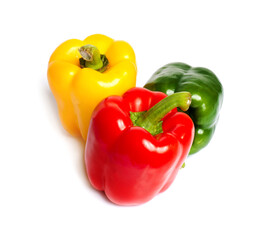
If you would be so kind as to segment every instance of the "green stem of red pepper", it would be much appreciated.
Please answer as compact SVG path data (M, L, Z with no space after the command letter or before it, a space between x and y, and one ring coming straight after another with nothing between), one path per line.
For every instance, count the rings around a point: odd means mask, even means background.
M96 70L100 72L104 72L106 69L109 62L105 55L99 53L101 52L95 46L88 44L78 49L81 56L80 60L79 58L80 66L82 68L90 68Z
M161 119L168 113L173 109L178 107L179 108L184 111L187 111L191 103L191 94L188 92L178 92L166 97L147 111L143 112L137 114L131 113L131 119L135 117L134 121L132 120L134 125L137 126L142 127L153 135L156 135L162 132L162 123Z

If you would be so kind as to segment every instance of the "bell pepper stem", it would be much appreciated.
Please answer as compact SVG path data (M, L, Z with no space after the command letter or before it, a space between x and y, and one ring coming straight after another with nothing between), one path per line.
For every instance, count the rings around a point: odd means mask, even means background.
M187 111L191 103L191 94L188 92L177 92L163 99L147 111L142 114L141 115L135 122L135 126L139 126L145 129L153 135L155 135L161 132L162 132L162 130L158 130L160 129L162 124L161 119L168 113L173 109L178 107L179 108L184 111Z
M104 72L106 69L109 62L105 55L99 53L101 52L95 46L88 44L79 48L78 50L81 56L80 60L79 58L81 68L90 68L96 70L100 72Z

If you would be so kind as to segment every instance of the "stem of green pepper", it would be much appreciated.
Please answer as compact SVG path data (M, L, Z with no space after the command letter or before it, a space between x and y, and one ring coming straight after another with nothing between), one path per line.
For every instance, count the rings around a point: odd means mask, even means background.
M177 92L163 99L151 108L146 112L145 112L136 120L134 125L137 126L141 127L145 129L153 135L155 135L163 131L161 130L163 129L160 130L162 124L161 119L169 112L173 109L178 107L179 108L184 111L187 111L191 103L191 94L188 92Z
M84 46L83 46L80 48L78 50L82 57L79 59L81 68L90 68L96 70L100 72L104 72L106 69L109 62L105 55L99 53L101 52L95 46L88 44Z

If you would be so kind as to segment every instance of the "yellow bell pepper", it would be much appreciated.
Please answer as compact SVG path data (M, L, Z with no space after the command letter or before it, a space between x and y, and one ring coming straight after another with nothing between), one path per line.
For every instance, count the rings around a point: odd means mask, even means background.
M61 44L53 53L50 58L48 68L48 80L50 88L57 102L60 119L64 127L71 135L80 136L86 141L91 115L97 104L103 99L111 95L121 95L129 89L136 85L136 63L134 51L130 45L124 41L116 41L106 36L100 34L96 34L88 37L84 40L71 39Z

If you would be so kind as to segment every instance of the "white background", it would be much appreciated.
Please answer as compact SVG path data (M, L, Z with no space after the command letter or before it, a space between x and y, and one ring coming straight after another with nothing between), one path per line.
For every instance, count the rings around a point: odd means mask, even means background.
M266 239L266 203L265 191L266 187L265 126L266 116L265 112L266 26L266 8L261 1L166 1L78 1L26 1L3 1L0 8L1 36L0 40L1 54L0 102L1 106L0 131L1 136L0 169L0 239L170 239ZM68 39L75 38L82 39L94 33L101 33L111 37L129 42L135 50L138 65L137 86L143 86L156 69L169 62L180 61L196 66L207 67L216 73L224 87L224 101L216 132L211 143L199 153L187 159L185 169L181 170L170 188L146 204L135 207L120 207L111 203L100 193L92 189L85 175L83 155L84 147L82 142L72 137L62 128L58 115L55 101L49 89L46 76L47 66L50 55L58 45Z

